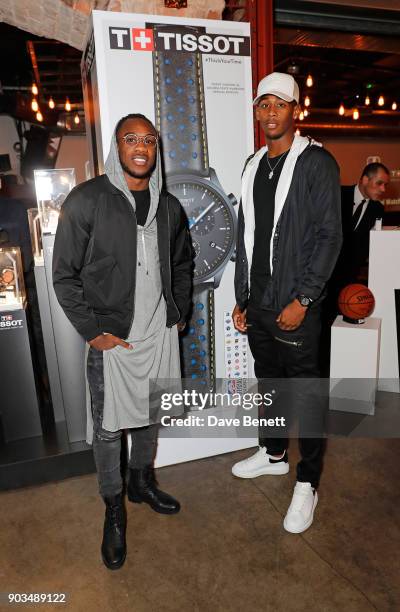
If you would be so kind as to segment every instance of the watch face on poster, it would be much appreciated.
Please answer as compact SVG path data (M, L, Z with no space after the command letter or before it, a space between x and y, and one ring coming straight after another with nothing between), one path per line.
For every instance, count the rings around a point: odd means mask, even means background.
M174 8L178 9L183 8L187 8L187 0L164 0L164 3L165 7L170 8Z
M190 177L172 177L168 183L168 190L179 199L183 207L187 217L192 240L193 251L195 260L194 283L202 282L213 277L221 266L231 257L235 242L235 221L233 217L234 213L223 195L208 181Z

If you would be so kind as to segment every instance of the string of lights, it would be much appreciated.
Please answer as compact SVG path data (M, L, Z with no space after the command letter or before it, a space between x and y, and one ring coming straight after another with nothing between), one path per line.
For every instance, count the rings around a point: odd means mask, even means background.
M71 103L68 97L66 98L64 103L58 103L57 105L53 97L54 96L50 96L47 101L43 98L41 101L51 110L55 110L57 106L57 108L64 108L67 113L72 112L75 106L73 121L75 125L80 125L81 119L77 108L81 106L80 104L74 105ZM39 90L36 83L33 83L30 89L33 97L30 105L32 110L35 114L36 120L41 124L44 120L43 114L41 111L40 106L38 101L39 95Z
M347 100L356 99L356 104L348 104L344 101L341 101L338 110L338 114L342 117L351 117L356 121L360 119L363 106L371 112L375 109L383 109L389 105L392 111L397 111L398 105L396 100L388 101L382 93L374 97L367 93L365 97L363 105L359 103L360 95L348 96ZM43 122L44 118L38 100L44 103L51 110L64 108L67 113L74 112L73 121L75 125L79 125L81 120L78 110L79 104L75 105L67 97L64 102L56 102L52 95L46 100L40 100L39 90L35 82L30 89L32 94L31 107L38 122ZM307 92L303 100L302 109L299 114L299 121L304 121L310 114L312 104L311 97ZM311 88L315 86L314 78L311 73L308 73L305 83L307 88ZM373 84L367 84L367 89L372 89Z
M347 110L343 102L341 102L338 109L338 114L343 117L351 116L355 121L359 120L361 114L360 109L360 104L354 105L350 105ZM383 94L381 94L374 99L371 99L370 95L367 94L364 101L364 106L373 108L375 101L376 103L376 107L383 108L387 103ZM299 114L299 121L303 121L310 114L311 100L310 95L307 94L304 98L301 112ZM308 88L314 87L314 79L310 72L306 79L305 83ZM397 101L393 100L391 104L391 110L396 111L398 107ZM370 89L372 88L372 84L368 84L366 88ZM354 97L358 100L360 96L358 94Z

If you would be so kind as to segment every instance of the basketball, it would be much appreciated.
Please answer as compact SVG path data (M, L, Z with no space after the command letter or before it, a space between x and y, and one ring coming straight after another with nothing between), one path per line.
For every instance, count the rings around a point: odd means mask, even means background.
M339 295L338 302L339 309L345 318L346 319L350 319L355 321L370 316L374 309L375 304L375 300L373 295L369 288L361 284L350 284L342 289Z

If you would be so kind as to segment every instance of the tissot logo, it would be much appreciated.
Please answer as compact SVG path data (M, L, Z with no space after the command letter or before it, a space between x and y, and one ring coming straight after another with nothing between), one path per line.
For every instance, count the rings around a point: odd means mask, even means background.
M0 330L5 329L15 328L19 328L23 326L23 321L20 319L13 319L13 315L2 315L0 318Z
M109 27L110 49L133 50L150 51L154 51L154 45L153 30L149 28L129 28Z
M164 32L157 32L157 36L155 40L155 46L157 50L164 51L177 51L196 52L229 55L250 55L249 37L242 37L228 36L213 34L196 34L192 32L183 33L179 32Z
M186 52L200 52L206 54L250 56L250 37L213 34L205 34L205 28L198 28L196 32L186 28L171 26L169 30L155 31L151 28L135 28L109 27L110 48L122 50L161 51Z

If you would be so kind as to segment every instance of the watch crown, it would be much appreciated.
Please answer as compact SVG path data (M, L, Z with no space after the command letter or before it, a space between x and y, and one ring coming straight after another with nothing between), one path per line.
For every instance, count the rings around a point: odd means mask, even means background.
M237 200L234 194L230 193L227 197L231 204L234 206L237 204Z

